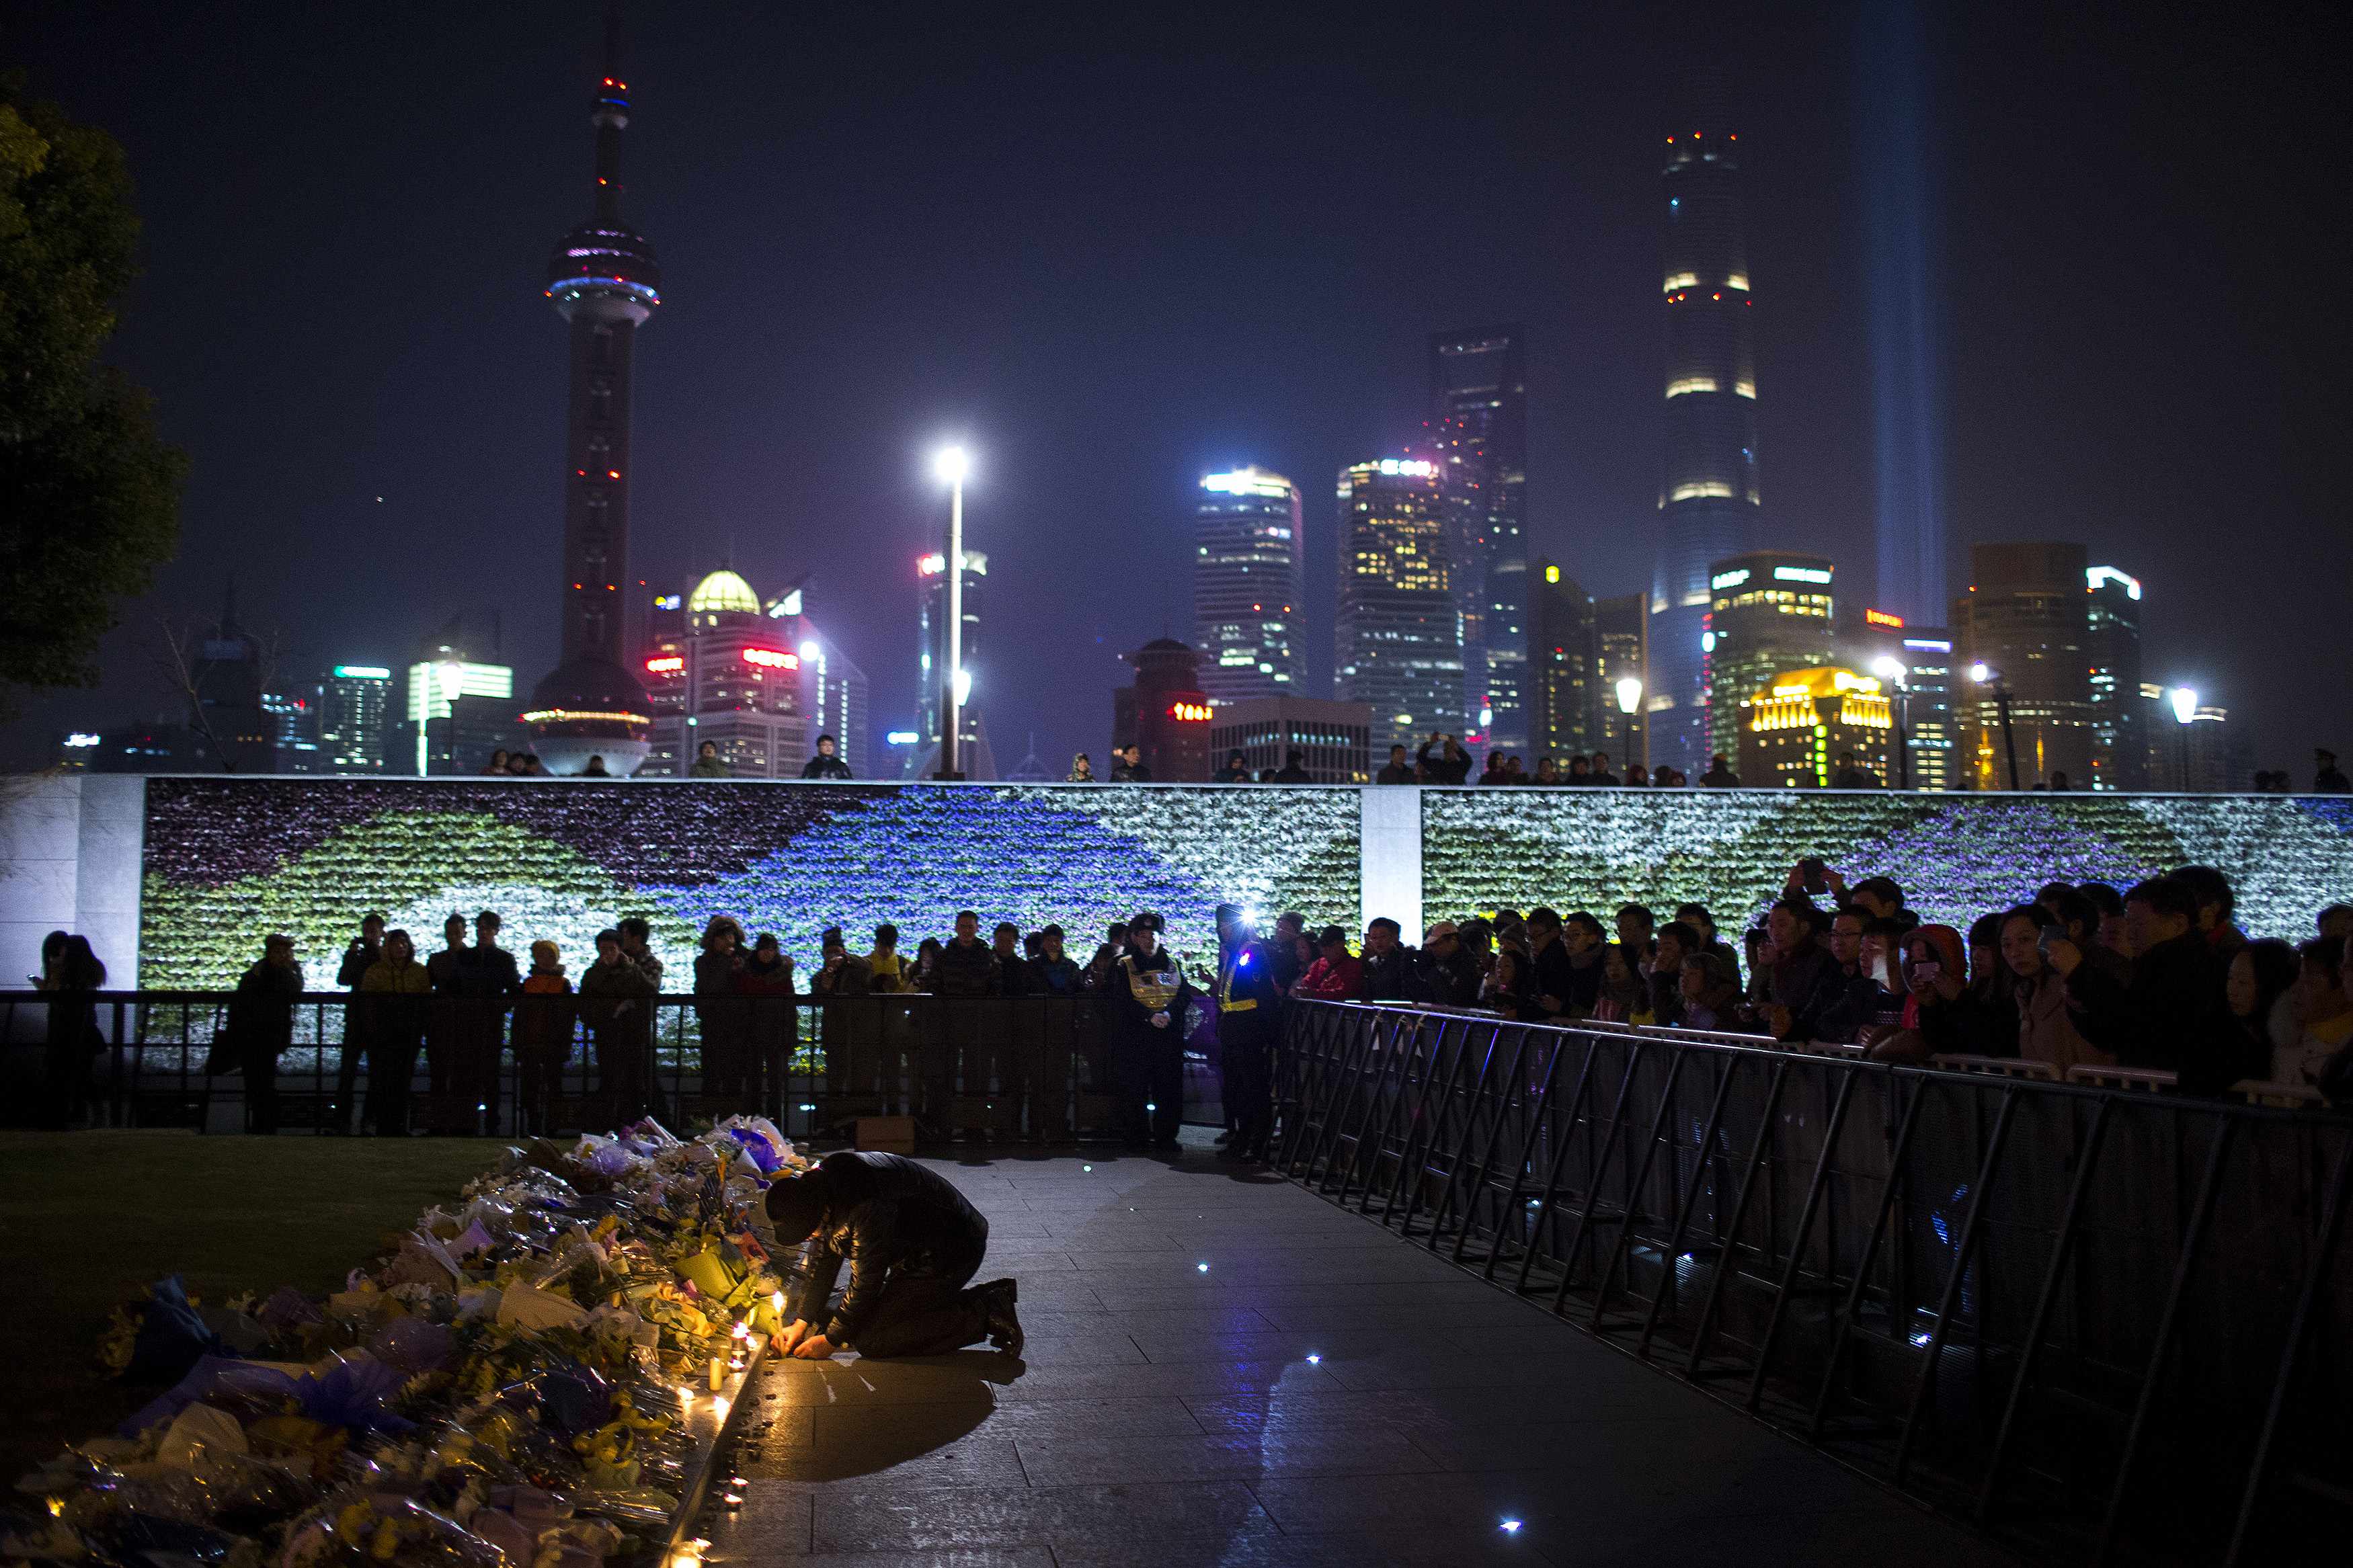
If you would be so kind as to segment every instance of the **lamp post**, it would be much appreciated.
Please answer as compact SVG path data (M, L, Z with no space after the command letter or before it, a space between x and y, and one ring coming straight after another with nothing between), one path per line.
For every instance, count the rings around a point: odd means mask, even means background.
M1633 720L1642 699L1643 683L1640 677L1626 674L1615 681L1615 692L1618 703L1625 719L1625 765L1630 771L1633 763Z
M2185 793L2193 793L2190 767L2189 728L2197 714L2199 695L2193 688L2177 687L2168 691L2168 700L2176 720L2180 741L2181 790Z
M945 667L943 678L944 728L937 779L961 780L960 755L961 709L964 697L961 659L962 626L962 488L969 470L968 454L958 445L943 447L934 458L934 474L951 488L951 504L944 561L946 620Z
M1981 660L1970 666L1969 678L1978 684L1990 686L1997 702L2007 760L2010 788L2012 792L2021 791L2021 785L2010 712L2010 694L2000 672Z
M1895 691L1897 703L1895 734L1899 790L1910 790L1908 755L1908 668L1892 656L1883 656L1873 664L1873 672Z

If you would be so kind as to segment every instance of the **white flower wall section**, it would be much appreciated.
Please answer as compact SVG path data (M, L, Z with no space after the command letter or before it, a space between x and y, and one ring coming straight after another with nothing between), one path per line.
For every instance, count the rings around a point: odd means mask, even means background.
M1915 795L1883 792L1425 791L1423 834L1423 900L1431 919L1542 903L1609 916L1621 902L1647 903L1663 921L1681 901L1705 903L1727 930L1755 921L1779 892L1798 858L1818 855L1853 883L1881 874L1897 880L1922 918L1964 929L1978 916L2029 900L2046 881L2105 881L2118 888L2187 863L2214 866L2237 889L2240 923L2253 934L2295 940L2313 934L2315 914L2332 902L2353 902L2353 808L2344 802L2277 796Z

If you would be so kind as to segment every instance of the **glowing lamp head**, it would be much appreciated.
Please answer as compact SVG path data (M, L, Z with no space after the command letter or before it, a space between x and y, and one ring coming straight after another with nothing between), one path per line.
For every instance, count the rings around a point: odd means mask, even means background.
M1968 671L1969 679L1974 682L1980 684L1989 683L1993 678L1994 672L1988 664L1980 660L1971 664Z
M939 450L933 458L933 472L941 482L951 485L960 485L967 478L970 468L969 454L961 446L949 446Z
M1873 661L1872 673L1889 684L1899 684L1904 680L1908 672L1905 667L1898 660L1891 656L1883 656Z
M1630 675L1620 678L1615 683L1615 694L1621 712L1630 716L1637 711L1642 696L1643 683L1640 678Z
M2181 724L2189 724L2195 719L2199 704L2199 693L2193 689L2177 686L2168 693L2168 698L2177 721Z

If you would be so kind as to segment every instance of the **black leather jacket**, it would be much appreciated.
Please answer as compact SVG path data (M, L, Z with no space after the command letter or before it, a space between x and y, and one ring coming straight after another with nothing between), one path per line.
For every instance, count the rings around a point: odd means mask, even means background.
M887 1152L844 1152L828 1155L818 1168L829 1189L823 1218L803 1251L803 1276L790 1315L822 1326L822 1333L836 1345L854 1345L860 1329L869 1321L888 1279L893 1276L938 1276L962 1280L976 1269L986 1249L988 1222L950 1183L916 1162ZM850 1266L849 1284L828 1318L827 1310L843 1261Z

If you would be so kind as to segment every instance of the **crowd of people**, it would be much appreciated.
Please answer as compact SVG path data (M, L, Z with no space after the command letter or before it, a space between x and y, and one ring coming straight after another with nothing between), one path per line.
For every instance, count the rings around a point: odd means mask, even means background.
M1385 916L1352 932L1288 910L1262 933L1233 905L1219 908L1217 963L1190 972L1165 944L1162 916L1147 910L1111 925L1082 963L1055 923L1030 931L1001 920L984 940L976 910L907 951L890 922L855 948L838 926L823 931L817 965L803 978L778 938L722 914L706 923L687 985L666 974L644 918L618 920L575 976L553 941L509 952L496 911L448 917L438 948L421 956L410 933L371 913L341 955L336 983L348 994L329 1131L354 1132L364 1084L367 1129L385 1136L499 1131L506 1054L512 1056L517 1131L553 1131L577 1042L587 1041L591 1117L615 1122L659 1107L651 1068L658 996L690 996L703 1097L779 1112L807 1003L818 1003L829 1093L901 1100L932 1138L946 1136L957 1091L1001 1100L1000 1130L1038 1143L1067 1133L1068 1051L980 1010L826 1008L833 999L924 995L955 1001L1097 996L1109 1003L1106 1066L1118 1133L1134 1147L1176 1147L1190 1006L1215 1013L1230 1157L1255 1157L1267 1143L1283 1006L1293 998L1482 1009L1519 1022L1617 1022L1854 1047L1883 1061L1961 1056L2173 1073L2183 1094L2227 1095L2244 1083L2353 1101L2353 905L2329 905L2306 941L2250 940L2236 923L2232 884L2215 868L2189 865L2120 889L2100 882L2045 884L2030 902L1984 914L1964 930L1920 920L1889 877L1854 883L1813 858L1799 861L1762 920L1730 942L1704 904L1684 902L1667 919L1640 902L1611 912L1504 910L1430 925L1418 948ZM238 980L204 1070L243 1075L250 1131L278 1129L277 1061L290 1046L305 978L292 938L273 933ZM51 996L43 1121L69 1126L83 1110L105 969L84 938L56 931L45 941L38 988ZM420 1058L427 1095L411 1104Z
M480 776L545 778L551 775L537 754L524 749L494 748ZM846 762L841 758L836 736L826 734L818 736L815 750L800 772L803 779L846 781L853 776ZM697 747L696 756L688 767L688 776L698 778L731 778L733 770L715 742L704 739ZM606 778L616 777L601 753L588 757L581 776Z
M1530 1023L1620 1022L1860 1047L1873 1059L1911 1062L1952 1056L2040 1061L2059 1077L2076 1068L2120 1068L2175 1075L2179 1092L2219 1097L2255 1084L2339 1103L2353 1095L2353 905L2328 905L2306 941L2250 940L2235 922L2235 891L2215 868L2189 865L2120 889L2104 883L2047 883L2031 902L1984 914L1964 931L1920 920L1894 879L1876 876L1850 887L1820 859L1806 858L1736 952L1703 904L1683 903L1663 924L1647 905L1624 904L1609 919L1544 907L1432 925L1419 950L1400 949L1395 922L1374 921L1354 955L1339 926L1314 933L1287 915L1275 936L1301 973L1287 994L1314 998L1480 1007Z

